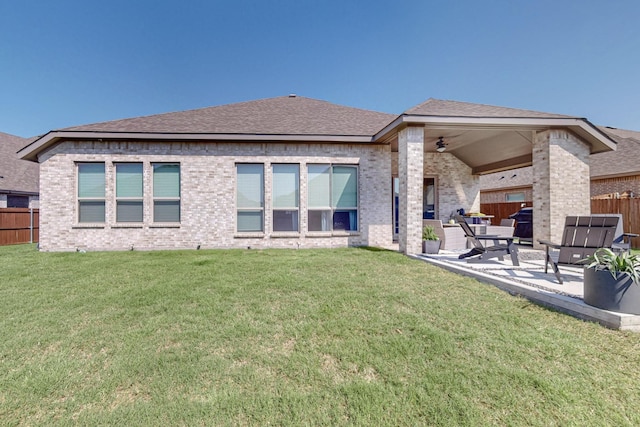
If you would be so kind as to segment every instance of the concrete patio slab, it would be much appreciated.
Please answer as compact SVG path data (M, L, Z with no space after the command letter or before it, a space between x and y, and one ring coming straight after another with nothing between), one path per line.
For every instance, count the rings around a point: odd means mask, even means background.
M459 274L475 278L483 282L491 284L514 295L519 295L537 303L571 315L580 319L597 322L609 328L623 330L628 330L640 332L640 316L602 310L588 305L583 302L583 268L559 267L564 284L559 284L550 267L548 273L544 273L544 252L523 247L519 251L520 266L513 266L508 256L504 261L493 259L482 262L467 262L467 258L461 260L457 257L465 251L442 251L438 254L427 254L413 255L412 257L429 263Z

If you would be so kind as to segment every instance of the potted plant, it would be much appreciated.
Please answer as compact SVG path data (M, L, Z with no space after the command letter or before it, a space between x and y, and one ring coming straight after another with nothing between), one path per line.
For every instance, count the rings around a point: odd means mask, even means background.
M617 253L607 248L602 248L595 252L587 261L584 272L584 303L607 310L623 313L634 314L640 314L640 257L636 254L625 252Z
M429 254L436 254L439 252L440 244L440 240L435 231L433 226L428 225L423 227L422 234L422 252Z

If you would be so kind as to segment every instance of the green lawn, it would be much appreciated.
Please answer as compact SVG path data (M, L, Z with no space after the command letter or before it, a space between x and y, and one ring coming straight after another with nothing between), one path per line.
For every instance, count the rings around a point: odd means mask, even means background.
M38 253L33 246L0 247L0 425L116 425L120 426L171 425L358 425L367 426L462 425L567 426L640 425L640 334L612 331L532 304L474 280L462 277L393 252L362 249L189 251L94 253Z

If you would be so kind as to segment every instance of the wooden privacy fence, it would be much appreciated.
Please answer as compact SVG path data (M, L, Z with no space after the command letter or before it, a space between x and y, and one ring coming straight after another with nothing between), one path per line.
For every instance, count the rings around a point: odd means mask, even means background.
M622 214L623 220L623 230L626 232L640 234L640 198L628 198L624 199L591 199L591 212L595 214L610 213L617 213ZM640 248L640 238L633 238L631 241L631 247L635 249Z
M0 246L24 243L31 243L39 241L39 210L27 208L0 208Z
M481 203L480 211L485 214L495 216L491 219L491 223L495 225L499 225L501 220L509 218L509 216L517 212L521 209L521 205L525 202L505 202L501 203ZM527 203L525 206L530 207L532 203Z
M640 198L628 198L624 199L591 199L591 212L595 214L620 213L623 217L623 230L626 232L640 234ZM502 203L483 203L480 207L481 212L488 215L495 215L491 222L498 225L501 219L505 218L521 209L522 202L506 202ZM635 249L640 248L640 238L633 238L631 241L631 247ZM531 206L531 202L527 202L526 206Z

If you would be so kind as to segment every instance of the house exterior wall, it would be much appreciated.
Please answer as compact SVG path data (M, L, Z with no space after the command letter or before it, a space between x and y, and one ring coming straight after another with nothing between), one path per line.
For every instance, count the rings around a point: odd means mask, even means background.
M510 201L507 199L508 195L517 193L520 194L524 194L524 198L523 202L531 203L533 198L533 194L532 187L530 186L528 187L522 187L502 190L488 191L481 190L480 199L482 204L491 203L505 203Z
M29 208L38 209L40 206L39 200L39 196L30 196L29 199Z
M31 195L29 196L25 196L23 197L28 197L28 208L32 208L35 209L39 208L39 196ZM9 194L3 193L1 194L0 195L0 208L7 208L8 206L8 200Z
M602 153L590 156L590 170L591 174L590 185L590 196L600 198L616 198L618 193L621 197L640 197L640 172L635 172L622 175L605 177L594 174L596 164L598 171L603 172L607 170L612 171L617 170L610 157L606 157L602 154L620 154L617 152L611 153ZM532 198L532 186L533 176L531 167L526 167L504 172L490 174L481 177L481 203L498 203L505 202L507 194L518 191L525 191L525 201L530 202ZM617 158L629 157L622 155Z
M627 197L636 197L640 196L640 174L635 174L637 175L629 176L597 179L595 178L591 180L591 197L603 196L615 198L619 195Z
M619 198L640 197L640 175L631 176L610 178L592 178L590 182L590 196L593 198ZM504 203L508 194L518 192L525 192L525 202L532 202L532 186L525 187L491 190L481 190L481 203Z
M40 178L45 183L40 194L41 215L40 249L47 251L149 249L210 248L294 248L355 246L359 245L388 246L392 243L391 185L390 147L385 145L276 143L156 142L137 142L65 141L39 156ZM359 232L307 232L307 163L345 164L358 166ZM275 163L295 163L300 165L300 182L299 233L272 233L270 165ZM264 163L265 232L261 233L236 233L236 167L237 163ZM177 225L155 225L151 222L152 212L151 162L180 162L181 220ZM106 222L101 226L79 224L77 220L77 189L76 162L105 162L106 198ZM142 162L144 166L144 223L128 225L115 222L115 162Z
M472 174L471 168L449 153L436 153L426 152L424 156L423 176L427 177L436 176L437 207L437 219L448 221L453 213L462 207L467 212L478 212L480 208L480 184L479 177ZM392 174L398 176L398 153L392 153Z
M467 212L479 212L480 208L480 187L479 176L472 174L471 168L451 154L445 153L430 153L425 153L424 171L425 175L434 175L438 177L437 182L438 211L439 219L446 221L459 209L462 208Z

